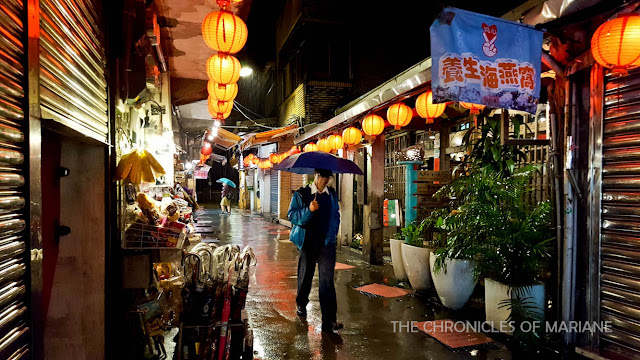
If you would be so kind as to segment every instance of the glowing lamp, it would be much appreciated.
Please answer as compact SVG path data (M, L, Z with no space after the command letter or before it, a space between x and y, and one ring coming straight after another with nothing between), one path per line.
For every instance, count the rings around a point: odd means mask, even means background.
M260 161L260 158L256 157L253 157L252 160L251 160L254 165L258 165Z
M278 159L278 155L274 153L273 153L269 155L269 160L272 164L279 163Z
M463 107L467 109L469 109L471 114L479 114L486 106L484 105L471 103L465 102L460 101L459 104Z
M601 65L608 68L612 68L614 76L628 75L628 70L640 66L640 16L636 15L623 16L610 20L599 26L593 35L591 41L591 51L595 61Z
M408 106L402 103L397 103L390 106L387 111L387 119L389 123L393 126L395 130L399 130L403 127L408 125L411 121L413 114L412 109Z
M238 87L237 83L233 83L224 85L217 83L212 80L209 80L207 86L209 96L214 98L220 101L232 101L237 96L238 92Z
M328 137L327 141L330 149L333 150L337 150L343 148L344 144L344 142L342 136L338 134L333 134Z
M300 153L301 152L298 147L294 145L294 146L291 147L287 153L287 156L289 156Z
M247 26L241 18L228 11L223 10L210 13L206 16L202 24L202 33L205 43L212 49L223 53L234 54L241 50L247 40L248 33Z
M202 147L201 150L201 154L206 156L212 154L213 150L211 143L207 142L205 142Z
M230 113L232 109L233 105L233 101L220 101L210 96L208 99L208 108L210 113L213 117L217 117L219 114L223 114Z
M309 143L304 146L303 151L306 152L318 151L318 146L314 143Z
M446 103L440 104L434 104L432 100L433 96L431 89L418 97L416 101L416 108L418 115L426 119L426 123L429 124L433 123L435 118L437 118L442 115L446 107Z
M330 153L332 149L330 147L326 138L321 138L317 143L317 150L320 151Z
M238 82L239 77L239 73L241 66L237 58L226 54L218 53L209 57L206 63L206 71L209 78L210 79L220 84L224 85Z
M343 131L342 137L345 144L352 146L359 144L362 140L362 132L358 129L354 127L349 127Z
M379 116L374 114L370 114L363 119L362 124L362 128L364 133L374 138L380 134L384 131L384 119Z

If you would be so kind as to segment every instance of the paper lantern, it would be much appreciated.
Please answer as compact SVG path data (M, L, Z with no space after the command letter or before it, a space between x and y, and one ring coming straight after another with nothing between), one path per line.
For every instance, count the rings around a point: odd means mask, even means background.
M326 138L321 138L317 143L317 150L320 151L330 153L331 151L331 149Z
M344 130L342 136L344 143L350 146L353 146L359 144L362 140L362 132L358 129L354 127L348 127L348 128Z
M306 152L318 151L318 146L314 143L309 143L304 146L303 151Z
M238 87L237 83L233 83L224 85L217 83L212 80L209 80L207 86L209 96L214 98L220 101L231 101L235 99L238 93Z
M201 150L201 154L205 155L210 155L213 151L213 149L211 143L207 142L205 142L202 147Z
M629 15L610 20L599 26L593 35L591 41L591 51L595 61L607 68L612 68L614 75L618 76L628 74L628 70L640 66L640 16L636 15Z
M410 107L402 103L397 103L390 106L387 111L387 119L389 123L393 126L395 130L399 130L410 123L413 116L413 112Z
M329 148L332 150L337 150L343 148L344 144L344 142L342 136L338 134L334 134L329 136L327 140L328 142Z
M289 156L300 153L301 152L298 147L294 145L295 146L292 146L286 154Z
M479 114L486 106L484 105L471 103L465 102L460 101L459 104L463 107L467 109L469 109L471 114Z
M209 78L210 79L218 83L223 85L235 83L239 80L241 64L236 57L230 55L219 53L220 54L215 54L208 58L206 65L206 71Z
M228 11L223 10L210 13L206 16L202 24L202 33L205 43L212 49L219 52L234 54L241 50L247 40L248 33L247 26L241 18Z
M233 107L233 101L220 101L210 96L208 99L208 109L210 113L214 118L218 118L221 114L225 114L229 113L230 114Z
M278 156L278 163L280 163L281 162L287 158L287 154L285 153L279 153Z
M251 160L254 165L258 165L260 161L260 158L256 157L253 157L252 160Z
M278 159L278 155L275 153L273 153L269 155L269 160L272 164L279 163Z
M443 113L446 107L446 103L440 104L434 104L432 100L433 96L431 89L418 97L416 101L416 108L418 115L426 119L426 123L429 124L433 123L435 118L440 117Z
M374 114L370 114L363 119L362 124L362 128L365 134L374 137L380 134L384 131L384 119L379 116Z

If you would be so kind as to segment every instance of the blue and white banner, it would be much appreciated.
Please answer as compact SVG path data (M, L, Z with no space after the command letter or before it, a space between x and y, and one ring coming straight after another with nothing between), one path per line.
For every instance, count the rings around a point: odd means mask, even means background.
M462 101L485 105L489 107L511 109L535 113L540 93L541 56L543 33L529 26L455 8L447 7L439 16L430 27L432 66L432 81L433 103L441 103L451 101Z

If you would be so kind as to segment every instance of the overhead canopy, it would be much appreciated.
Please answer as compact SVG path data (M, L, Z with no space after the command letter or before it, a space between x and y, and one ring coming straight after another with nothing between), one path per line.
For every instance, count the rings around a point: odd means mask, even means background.
M273 142L276 138L288 135L297 132L297 125L290 125L288 126L274 129L250 135L241 145L241 149L244 150L264 143Z
M238 144L242 139L242 138L235 134L221 127L218 130L218 134L214 138L212 142L217 145L227 150Z

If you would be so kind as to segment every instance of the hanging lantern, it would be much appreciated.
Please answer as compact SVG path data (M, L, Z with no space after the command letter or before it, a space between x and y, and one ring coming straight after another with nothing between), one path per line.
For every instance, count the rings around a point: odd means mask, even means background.
M459 104L463 107L467 109L469 109L471 114L479 114L486 106L484 105L471 103L465 102L460 101Z
M212 80L209 80L207 86L209 96L214 98L220 101L230 101L234 100L238 93L238 87L237 83L233 83L224 85L217 83Z
M213 50L224 53L234 54L241 50L247 40L248 33L247 26L241 18L228 11L223 10L210 13L206 16L202 24L202 33L205 43Z
M429 124L433 123L435 118L440 117L443 113L446 107L446 103L440 104L434 104L432 100L433 95L431 89L418 97L416 101L416 109L419 115L420 116L426 119L426 123Z
M599 26L593 35L591 41L591 51L595 61L605 67L612 68L614 76L628 75L628 70L640 66L640 16L636 15L629 15L610 20Z
M233 101L220 101L210 96L208 99L208 108L210 113L214 118L219 116L219 114L223 114L230 113L232 109L233 105Z
M253 157L252 160L251 160L254 165L258 165L260 161L260 158L258 157Z
M279 153L278 156L278 163L279 163L286 159L287 157L286 153Z
M374 114L370 114L363 119L362 124L362 128L364 133L374 138L380 134L384 131L384 119L379 116Z
M362 140L362 132L358 129L354 127L349 127L343 131L342 137L345 144L352 146L359 144Z
M206 65L206 70L208 77L218 83L223 85L235 83L239 80L241 64L236 57L230 55L219 53L220 54L215 54L208 58Z
M315 143L311 142L313 143L309 143L304 146L303 151L306 152L318 151L318 147Z
M213 151L213 149L211 143L207 142L205 142L202 147L201 150L201 154L205 155L210 155Z
M278 155L275 153L273 153L269 155L269 160L272 164L279 163L278 159Z
M317 143L317 150L320 151L330 153L331 151L331 149L326 138L321 138Z
M329 148L332 150L337 150L343 148L344 144L344 142L342 136L338 134L334 134L329 136L327 140L328 142Z
M411 121L413 114L412 109L408 106L402 103L397 103L390 106L387 111L387 119L389 123L393 126L395 130L399 130L403 127L408 125Z
M287 153L287 156L289 156L300 153L301 152L298 147L294 145L290 149Z

